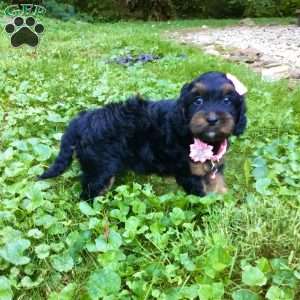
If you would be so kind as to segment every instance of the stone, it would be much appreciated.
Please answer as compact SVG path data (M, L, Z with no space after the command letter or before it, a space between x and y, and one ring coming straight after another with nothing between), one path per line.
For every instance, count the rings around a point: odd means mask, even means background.
M278 61L265 61L264 60L263 65L265 68L270 68L280 66L282 63Z
M245 18L241 20L240 20L239 24L243 26L254 26L256 25L254 21L250 18Z
M263 79L269 81L273 81L288 78L289 76L290 71L290 67L287 65L282 65L278 66L270 68L265 68L261 70L261 74Z
M231 53L231 60L236 61L241 61L247 63L253 63L258 60L259 60L262 54L256 49L248 47L249 48L236 50L232 52Z
M209 48L210 49L204 49L204 52L209 55L220 56L221 55L217 50Z
M194 41L202 45L211 45L215 43L216 39L209 35L200 35L202 36L198 36Z
M290 71L289 77L293 79L300 79L300 69L292 69L294 70Z
M240 56L232 54L230 54L229 58L231 61L238 62L242 62L243 61Z

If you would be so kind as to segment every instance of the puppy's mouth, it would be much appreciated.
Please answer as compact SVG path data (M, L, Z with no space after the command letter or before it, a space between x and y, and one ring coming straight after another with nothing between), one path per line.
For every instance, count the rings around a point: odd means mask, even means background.
M198 112L193 117L190 122L189 126L192 134L195 139L198 139L207 144L213 146L213 152L217 152L224 141L227 140L232 133L234 128L234 121L232 117L227 113L223 113L218 115L218 121L213 125L208 122L204 113Z
M218 153L219 153L221 145L224 144L225 140L225 139L221 141L211 142L207 142L205 141L207 144L212 146L213 148L212 150L214 155Z
M198 162L204 163L205 161L210 160L211 162L215 161L219 161L225 154L227 150L228 144L227 139L222 142L218 142L211 144L206 143L204 142L199 139L195 138L193 144L190 144L190 152L189 156L192 161L197 163Z

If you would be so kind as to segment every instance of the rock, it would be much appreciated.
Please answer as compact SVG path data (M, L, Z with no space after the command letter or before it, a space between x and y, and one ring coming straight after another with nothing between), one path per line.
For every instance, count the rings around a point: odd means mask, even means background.
M204 49L204 52L209 55L220 56L221 55L218 51L214 49L208 48L209 49Z
M249 48L237 50L231 53L231 60L236 61L241 61L247 63L253 63L258 60L259 60L262 55L257 49L252 48L248 47Z
M282 63L278 61L264 61L263 64L264 67L267 68L271 68L276 67L281 65Z
M294 69L290 72L289 77L292 79L300 79L300 69Z
M234 62L243 62L243 61L240 56L232 54L230 54L229 59Z
M263 66L264 62L262 61L255 61L252 65L251 63L251 67L257 68L261 68Z
M290 67L287 65L282 65L274 67L262 69L261 72L262 77L264 80L273 81L281 79L288 78L289 76L290 71Z
M198 36L194 41L202 45L211 45L215 43L216 39L209 35L200 35L202 36Z
M239 24L243 26L254 26L256 25L254 21L250 18L245 18L241 20L240 20Z

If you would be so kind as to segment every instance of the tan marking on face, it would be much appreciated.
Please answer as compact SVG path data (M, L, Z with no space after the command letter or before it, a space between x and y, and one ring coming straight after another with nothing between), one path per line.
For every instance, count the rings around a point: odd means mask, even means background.
M207 126L208 125L207 120L205 114L201 112L197 112L192 118L190 122L190 128L193 133L197 132L199 129L199 127Z
M225 95L229 93L234 91L235 90L233 85L229 83L224 83L226 84L223 84L221 88L223 95Z
M215 176L215 178L211 178L211 177L210 173L203 182L204 190L205 193L214 193L223 194L227 192L228 190L225 183L224 177L221 173L217 173Z
M219 132L222 133L226 136L230 135L233 131L235 123L233 118L230 114L226 113L225 114L225 115L220 118Z
M193 88L192 88L191 92L196 93L198 93L200 95L204 95L206 93L207 89L207 88L203 83L199 82L195 83Z

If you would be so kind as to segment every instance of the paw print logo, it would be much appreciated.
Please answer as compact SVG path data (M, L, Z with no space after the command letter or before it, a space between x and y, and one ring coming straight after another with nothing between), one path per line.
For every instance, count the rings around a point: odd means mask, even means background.
M19 16L14 18L12 23L10 23L5 26L5 30L10 37L11 45L14 47L18 47L27 44L28 46L35 47L39 44L40 36L44 31L44 26L36 21L32 16L25 18Z

